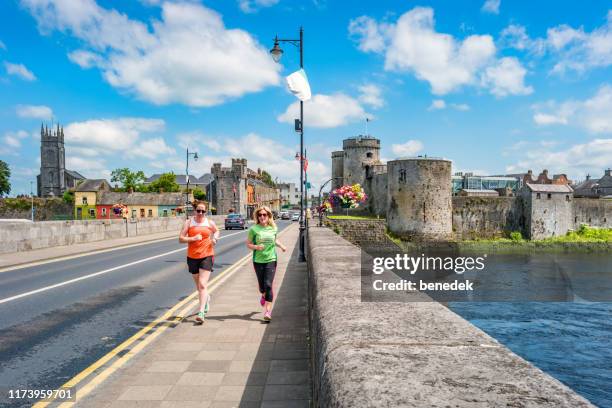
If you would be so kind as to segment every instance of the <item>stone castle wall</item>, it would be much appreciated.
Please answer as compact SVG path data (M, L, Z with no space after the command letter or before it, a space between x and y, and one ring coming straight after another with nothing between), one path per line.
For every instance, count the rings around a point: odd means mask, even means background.
M572 220L573 228L578 229L582 223L583 224L608 228L612 228L612 200L607 200L583 198L573 198L574 207L573 205L574 212L573 213L574 219Z
M519 231L523 232L524 222L522 201L515 197L461 197L457 196L452 198L452 223L454 236L458 239L493 238L501 237L506 232Z

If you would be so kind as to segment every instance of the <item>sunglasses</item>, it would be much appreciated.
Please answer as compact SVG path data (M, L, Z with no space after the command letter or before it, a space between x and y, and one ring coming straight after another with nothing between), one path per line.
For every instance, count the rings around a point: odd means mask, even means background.
M206 212L206 210L196 210L196 213L201 214L205 214Z
M266 213L260 213L259 212L258 217L263 217L261 216L265 217L268 217L268 214Z

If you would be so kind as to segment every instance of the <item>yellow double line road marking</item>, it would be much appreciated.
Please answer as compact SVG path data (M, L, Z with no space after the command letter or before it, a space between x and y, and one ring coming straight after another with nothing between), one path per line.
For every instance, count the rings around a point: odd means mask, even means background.
M75 386L129 347L152 330L155 330L127 352L98 374L88 383L76 391L77 399L85 396L133 357L141 351L169 327L177 324L184 319L184 316L196 305L198 292L195 291L152 322L75 376L59 388L71 388ZM244 265L248 260L252 258L252 254L248 254L235 263L229 268L221 273L209 282L209 292L213 292L218 286L230 277L233 273ZM43 408L54 402L54 400L35 403L33 408ZM64 402L59 407L72 407L75 402ZM290 226L278 234L279 236L286 232ZM177 315L173 317L173 313L181 308Z

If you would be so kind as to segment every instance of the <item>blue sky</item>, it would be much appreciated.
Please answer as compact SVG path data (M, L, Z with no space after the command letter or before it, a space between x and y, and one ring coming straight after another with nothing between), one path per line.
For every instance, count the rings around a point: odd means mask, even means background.
M285 43L282 64L275 64L268 55L274 36L297 38L299 26L304 26L305 65L314 98L305 104L305 137L310 161L309 176L315 185L330 177L331 151L340 149L342 139L364 133L365 118L370 116L369 133L381 139L383 160L418 154L451 158L455 170L491 174L547 169L580 181L588 173L598 177L612 162L612 10L609 1L590 0L587 5L570 1L539 1L535 4L507 0L370 2L261 0L216 1L106 0L24 0L0 2L0 158L8 162L12 171L13 194L26 193L39 170L39 124L61 123L66 131L67 167L91 178L108 177L113 168L128 167L149 174L166 171L184 172L185 146L198 151L202 158L189 169L198 176L209 171L213 162L230 163L231 157L247 157L250 168L265 168L281 181L296 181L300 177L294 157L300 143L292 123L297 99L285 89L284 77L299 67L298 50Z

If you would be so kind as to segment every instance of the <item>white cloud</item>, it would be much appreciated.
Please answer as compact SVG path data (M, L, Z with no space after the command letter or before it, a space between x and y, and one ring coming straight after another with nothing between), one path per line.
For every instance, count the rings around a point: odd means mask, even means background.
M422 150L424 146L423 143L417 140L410 140L402 144L392 144L392 151L395 155L399 157L408 156L413 156Z
M505 47L515 48L515 49L528 52L535 55L542 55L546 49L546 41L539 39L531 39L528 35L525 27L520 25L511 24L501 31L500 42Z
M382 52L385 47L385 38L386 34L385 29L387 26L378 23L370 17L366 16L361 16L350 21L348 29L350 36L358 43L358 47L361 51L368 52Z
M538 56L547 53L556 60L551 72L558 74L563 74L569 71L581 73L594 68L612 66L612 10L609 10L604 24L590 32L586 32L583 27L575 28L565 24L549 28L545 38L531 39L527 34L525 27L517 25L510 25L502 31L502 42L507 46L527 51Z
M445 109L446 107L446 103L444 100L440 99L435 99L437 100L433 100L432 103L428 109L429 110L438 110Z
M524 81L527 71L515 57L506 57L501 59L494 65L487 67L482 77L482 81L492 94L498 97L504 97L510 95L527 95L533 92L532 86L525 86Z
M32 118L45 120L49 120L53 117L53 113L50 107L42 105L17 105L16 110L17 115L22 118Z
M126 152L131 149L140 149L140 133L146 133L162 131L165 126L165 121L158 119L136 118L120 118L118 119L98 119L72 123L65 127L65 140L67 144L83 145L91 148L101 148L101 151L112 152Z
M221 151L221 145L216 138L212 136L208 136L198 131L190 132L184 133L177 135L177 139L178 143L181 148L185 149L189 148L193 151L198 151L198 155L201 153L197 149L206 150L201 148L206 146L206 148L215 152Z
M553 68L553 72L559 73L563 73L570 70L581 72L598 67L606 67L612 65L612 9L607 14L607 22L602 26L594 30L590 33L585 32L583 28L575 29L566 25L562 25L548 30L547 35L548 44L558 56L559 60Z
M442 110L447 108L448 107L452 108L459 111L466 111L470 110L470 106L466 104L460 104L452 103L447 105L447 104L444 100L440 99L434 99L428 109L429 111L436 110Z
M157 137L159 138L148 139L140 142L126 153L126 158L135 157L143 157L149 159L154 159L160 156L174 154L176 150L168 146L163 138Z
M362 103L376 109L383 107L385 103L381 95L382 93L381 89L377 85L371 84L367 84L359 87L359 93L360 91L359 99Z
M434 12L432 8L416 7L400 16L395 24L379 23L366 15L349 23L349 33L358 41L358 48L365 52L377 52L385 54L385 71L413 73L417 79L428 81L434 94L443 95L456 90L463 86L481 86L490 87L490 91L496 95L525 94L531 89L523 84L525 71L516 58L496 60L496 47L491 35L471 35L462 40L456 38L451 35L435 31Z
M533 117L535 123L542 126L558 124L561 125L571 125L581 127L594 134L603 134L612 133L612 85L606 84L601 86L593 97L584 101L570 100L560 103L553 101L543 104L534 105L533 108L536 112Z
M470 106L466 104L451 104L451 107L459 111L466 111L470 110Z
M481 11L488 13L495 14L499 14L499 11L501 0L486 0L481 9Z
M8 150L12 150L17 149L21 147L21 140L28 137L29 133L23 130L20 130L16 132L9 132L5 133L3 140L4 144L8 147Z
M238 0L238 4L241 11L245 13L252 13L257 12L260 8L270 7L277 4L280 0Z
M22 5L36 18L40 30L44 33L54 30L66 32L83 41L84 47L70 54L70 59L82 67L96 67L101 70L105 79L114 87L131 92L141 99L160 105L178 103L196 107L203 107L217 105L279 83L279 73L281 66L273 62L266 48L261 45L245 30L225 28L221 15L199 4L187 2L166 2L161 5L161 20L152 21L149 26L115 10L102 8L93 0L74 2L58 0L21 0Z
M535 143L529 148L524 149L523 158L519 161L506 167L506 171L511 172L521 172L531 169L535 171L542 169L548 169L550 173L562 173L567 174L572 179L578 179L589 173L594 174L601 174L602 170L610 166L610 159L612 156L612 139L595 139L588 142L571 146L564 150L553 151L549 145L539 143Z
M304 127L331 128L341 126L356 121L365 119L366 113L360 103L355 99L342 93L336 93L331 95L315 94L312 99L304 103L305 119ZM277 117L277 121L293 124L295 119L299 117L299 100L289 105L285 112Z
M559 115L539 113L535 113L533 117L535 124L546 126L547 125L559 124L566 125L568 122L567 117Z
M8 74L17 76L24 80L29 81L35 81L36 79L35 75L26 67L22 64L15 64L7 62L4 62L5 68Z
M495 47L491 37L474 35L468 37L462 42L457 42L451 35L438 33L434 31L433 9L417 7L401 16L396 25L386 54L385 69L398 72L407 71L414 72L417 78L428 81L434 94L445 94L463 85L470 84L475 81L477 71L483 67L495 54Z

